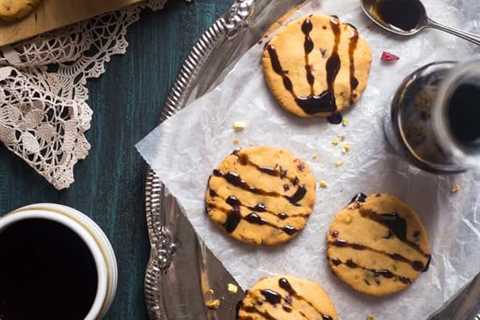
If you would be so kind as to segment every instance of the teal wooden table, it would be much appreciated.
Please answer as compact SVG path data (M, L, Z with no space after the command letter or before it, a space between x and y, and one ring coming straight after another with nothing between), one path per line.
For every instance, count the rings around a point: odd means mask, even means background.
M89 81L90 95L89 103L94 111L92 128L86 135L92 146L88 159L80 162L75 169L76 182L66 191L58 192L24 163L1 146L0 151L0 214L31 203L50 202L71 206L89 215L102 227L113 244L119 264L119 285L116 299L106 319L147 319L143 291L143 279L149 251L144 210L144 182L146 165L134 148L135 144L157 125L160 112L169 89L185 57L203 30L228 9L233 0L197 0L190 4L177 0L168 0L171 2L164 11L156 12L145 11L140 21L130 27L128 31L129 46L126 55L114 57L106 67L107 71L100 79Z

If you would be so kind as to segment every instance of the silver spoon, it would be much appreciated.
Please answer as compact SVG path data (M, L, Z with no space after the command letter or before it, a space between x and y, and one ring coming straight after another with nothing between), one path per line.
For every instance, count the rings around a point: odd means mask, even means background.
M371 20L384 29L398 35L407 36L412 36L427 28L432 28L444 31L469 41L478 45L480 45L480 35L466 32L450 27L441 24L429 18L424 5L420 0L362 0L362 8L365 13ZM388 3L397 4L397 11L392 19L404 17L409 17L412 28L399 27L387 19L379 12L379 8ZM412 16L414 20L412 22Z

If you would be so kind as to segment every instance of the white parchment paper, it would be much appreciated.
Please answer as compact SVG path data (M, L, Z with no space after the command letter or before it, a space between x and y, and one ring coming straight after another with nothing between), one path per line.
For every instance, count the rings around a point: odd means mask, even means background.
M315 280L329 292L343 320L362 320L370 313L380 319L425 319L460 289L480 271L480 220L479 203L480 180L472 173L446 177L436 176L416 169L392 153L384 138L382 122L393 95L403 78L420 66L437 60L467 60L480 51L462 40L431 30L409 39L394 37L379 30L363 16L357 0L312 1L298 12L296 16L319 11L340 16L341 20L353 23L370 43L374 56L369 85L360 102L344 116L350 121L347 127L331 125L320 119L304 120L293 117L281 110L266 88L260 66L260 59L263 45L257 45L249 51L216 89L193 103L157 128L136 146L141 154L183 206L189 219L200 236L242 286L246 289L262 276L273 274L291 274ZM308 162L318 180L328 181L328 189L318 189L315 210L306 228L294 241L274 249L250 247L229 239L219 228L209 221L204 211L204 194L208 177L220 161L236 147L234 140L240 141L240 146L267 145L287 148ZM389 192L405 200L417 210L429 232L433 253L431 268L425 273L406 291L386 298L371 298L354 292L331 274L325 259L325 235L334 215L358 192ZM479 0L424 0L431 17L445 23L480 32L478 17L480 6ZM384 49L400 56L400 61L392 65L384 65L379 60ZM340 147L330 143L338 135L343 135L351 146L350 152L344 156ZM244 121L249 125L242 133L235 133L231 125L236 121ZM462 188L457 194L450 191L455 182ZM335 165L338 160L344 161L344 165L338 169Z

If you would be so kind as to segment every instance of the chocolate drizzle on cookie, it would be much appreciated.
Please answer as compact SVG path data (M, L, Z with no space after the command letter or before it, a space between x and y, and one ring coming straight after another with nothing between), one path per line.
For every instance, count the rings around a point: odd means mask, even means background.
M401 241L409 246L429 259L430 254L425 253L416 242L410 241L407 237L407 223L405 219L395 212L391 213L377 213L372 210L360 208L360 213L362 217L369 219L383 225L388 228L390 232L394 235Z
M280 288L284 289L286 291L291 295L295 295L296 293L296 292L293 288L289 281L285 278L280 278L279 280L279 284Z
M314 94L314 88L315 78L313 72L312 67L309 60L309 54L313 51L314 47L314 43L310 36L310 34L313 29L313 25L309 17L303 23L301 27L302 31L305 36L304 46L305 56L305 66L307 78L307 82L309 83L311 91L310 95L313 96Z
M288 280L288 279L283 277L279 279L278 283L279 287L286 291L288 294L285 300L290 306L293 299L294 298L301 300L307 304L319 314L321 315L323 320L333 320L333 318L328 315L323 314L313 303L301 295L296 292L298 291L296 291Z
M238 158L240 164L245 165L249 165L254 167L261 172L278 178L290 180L290 182L295 186L298 182L298 177L289 177L287 170L283 168L278 164L273 167L261 166L250 160L247 154L241 152L241 150L237 149L231 154Z
M303 311L295 309L294 299L302 301L310 310L321 317L322 320L333 320L333 317L323 313L310 301L297 293L287 278L279 278L278 283L279 287L284 290L287 294L286 296L282 295L281 293L271 289L263 289L259 291L264 300L258 300L258 295L247 293L247 297L254 298L251 305L240 304L237 314L239 319L241 319L239 310L241 310L247 313L254 313L262 316L266 319L278 319L269 313L267 308L262 308L264 302L265 302L271 305L277 310L279 310L277 306L281 305L282 310L287 313L297 312L304 319L309 319Z
M351 204L357 202L365 202L367 198L367 195L363 193L359 193L355 195L352 199L349 204Z
M346 24L350 26L353 31L353 35L350 40L349 48L349 52L350 74L350 89L351 87L350 103L353 103L355 98L355 89L358 87L359 83L358 79L355 76L355 64L354 57L358 42L359 38L359 34L357 28L350 24Z
M359 193L351 201L345 210L339 216L337 222L340 224L333 224L328 237L328 254L330 264L335 273L340 275L344 281L363 292L372 293L378 292L378 289L364 287L374 285L381 286L381 278L389 279L398 282L397 286L383 288L382 290L394 292L403 288L400 284L409 285L414 281L420 272L426 272L430 265L431 255L423 251L418 244L408 239L407 232L410 227L409 213L402 211L402 215L397 212L379 213L375 211L384 206L382 202L375 199L383 196L377 194L367 197L364 193ZM343 272L348 272L346 268L358 270L353 273L363 275L364 279L347 279L342 277ZM374 228L370 236L363 240L364 236L359 234L360 230L359 226ZM395 204L395 200L385 196L384 201ZM356 284L361 280L359 288L352 284ZM366 270L359 274L359 269Z
M267 302L273 305L277 305L278 304L282 301L282 297L278 292L268 289L264 290L262 290L260 291L263 296Z
M298 96L295 92L293 84L288 75L288 71L284 70L282 66L276 48L271 44L267 45L267 51L269 55L274 72L281 76L285 89L291 93L297 104L306 114L313 115L320 113L329 113L336 114L330 116L328 120L332 123L338 124L341 123L341 116L337 111L337 107L334 89L334 84L341 67L341 60L338 52L341 35L341 25L337 17L333 17L330 21L330 25L335 37L334 46L331 54L326 63L327 83L327 90L317 95L314 91L315 78L312 66L310 63L309 56L315 46L310 34L313 29L313 25L309 17L302 24L301 29L305 37L304 43L306 79L310 86L310 96Z
M212 172L214 176L223 178L230 184L234 186L258 195L277 197L282 197L288 200L291 204L295 206L299 206L298 202L302 200L306 193L306 188L303 186L298 186L297 191L291 196L284 195L274 191L268 191L264 190L251 186L241 178L239 174L235 172L231 171L224 173L216 169Z
M298 229L290 225L280 226L270 222L263 219L258 212L265 212L272 215L277 216L280 220L284 220L280 216L262 209L262 210L257 212L253 211L244 217L242 216L241 211L241 207L247 208L251 210L255 210L255 207L249 207L242 204L235 196L231 195L224 201L233 208L230 210L223 209L211 203L208 205L210 209L214 208L217 210L225 212L227 215L227 219L223 225L226 232L231 233L235 231L242 219L252 224L261 225L267 225L275 229L281 230L289 235L293 235L299 231ZM301 214L294 214L289 217L306 217L305 215Z
M405 257L399 254L395 253L391 253L380 250L375 249L362 244L350 243L346 241L338 239L333 240L335 241L329 241L329 245L333 246L345 248L350 248L354 250L360 250L358 251L366 250L387 256L394 260L406 263L410 265L414 270L419 272L423 272L427 271L428 262L424 266L423 262L416 260L412 260Z
M299 232L310 215L313 204L302 201L308 194L308 183L302 184L304 175L310 175L305 164L302 160L289 156L292 162L288 165L276 163L272 166L264 165L262 161L249 154L247 150L236 149L226 160L228 169L215 169L208 181L208 189L206 193L206 212L216 223L221 225L226 232L231 234L235 232L243 221L242 226L252 225L265 226L265 230L274 229L258 239L254 237L250 238L242 232L235 233L234 237L245 242L259 244L273 244L287 240ZM260 179L265 179L275 184L257 184L253 176L260 176ZM275 237L274 242L266 237ZM244 180L243 175L248 178L248 182ZM215 213L224 213L219 215Z
M233 197L229 197L226 201L232 208L232 210L227 214L227 218L224 224L224 228L228 233L232 233L236 229L242 218L240 210L240 203L237 199Z
M407 221L396 212L388 213L378 213L372 210L361 207L362 203L366 202L367 196L363 193L359 193L351 200L349 204L357 203L359 204L358 208L361 216L368 219L376 222L388 228L388 235L384 239L389 239L394 236L401 241L420 253L428 259L432 258L430 254L424 252L417 243L408 239L407 232ZM381 196L380 194L376 194L375 197Z
M289 218L300 217L307 218L310 214L302 213L293 213L289 215L282 212L278 214L268 210L264 204L258 204L254 206L248 206L240 202L240 201L235 195L231 195L226 198L225 202L233 208L239 208L243 207L249 210L251 210L255 213L265 213L276 217L281 220L285 220ZM224 211L224 209L217 207L214 204L210 203L208 205L209 208L214 208L221 211ZM222 198L218 194L213 198ZM251 218L254 219L256 218Z
M382 277L390 279L394 279L399 281L407 285L412 283L412 280L410 278L406 277L396 274L389 270L383 269L380 270L369 268L362 266L350 259L346 261L342 261L337 258L331 258L330 260L333 265L337 267L341 265L345 265L347 267L351 269L355 269L359 268L369 272L375 277Z

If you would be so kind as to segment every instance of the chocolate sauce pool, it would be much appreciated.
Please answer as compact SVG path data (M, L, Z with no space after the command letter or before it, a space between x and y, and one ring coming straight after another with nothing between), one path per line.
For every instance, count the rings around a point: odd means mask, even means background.
M418 1L410 0L383 0L377 2L374 8L375 13L386 23L396 28L406 31L410 31L416 28L420 24L425 12L423 6Z

